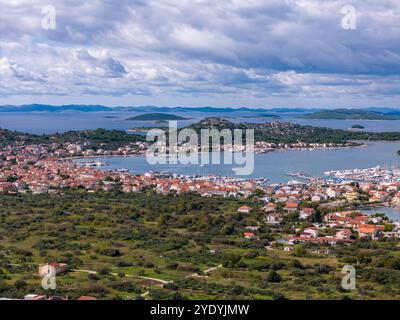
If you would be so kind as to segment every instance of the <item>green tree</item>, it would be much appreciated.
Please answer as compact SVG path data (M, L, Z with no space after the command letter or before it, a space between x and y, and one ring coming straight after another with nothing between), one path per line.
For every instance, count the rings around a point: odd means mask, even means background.
M282 278L280 274L277 272L273 270L271 270L268 274L265 280L268 282L273 283L277 283L281 282Z

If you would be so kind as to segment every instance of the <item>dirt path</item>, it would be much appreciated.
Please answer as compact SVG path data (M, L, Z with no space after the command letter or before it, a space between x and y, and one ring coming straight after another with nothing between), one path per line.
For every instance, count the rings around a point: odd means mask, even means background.
M222 267L222 264L215 267L214 267L204 270L203 273L207 274L212 272ZM209 276L207 275L199 275L198 273L194 273L192 274L191 274L185 277L186 278L194 277L199 278L205 278Z
M125 275L125 277L135 278L139 278L147 280L152 280L150 281L158 282L162 284L167 284L173 282L160 279L149 277L140 276L132 275ZM73 269L71 269L68 271L74 272L78 272L92 274L96 274L99 272L92 270ZM109 272L110 275L118 276L118 273Z

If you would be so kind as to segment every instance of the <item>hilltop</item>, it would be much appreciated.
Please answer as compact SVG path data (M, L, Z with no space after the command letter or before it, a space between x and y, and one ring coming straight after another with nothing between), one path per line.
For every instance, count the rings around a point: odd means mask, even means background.
M228 129L242 128L243 127L239 124L235 124L225 119L216 117L207 117L196 123L190 125L186 128L194 129L197 132L201 130L202 129L215 129L219 130Z

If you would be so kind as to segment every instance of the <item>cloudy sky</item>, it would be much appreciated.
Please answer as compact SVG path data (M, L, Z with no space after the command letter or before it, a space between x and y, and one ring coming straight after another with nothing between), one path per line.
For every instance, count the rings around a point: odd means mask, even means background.
M0 104L45 103L61 104L74 103L116 105L247 106L269 107L298 106L346 107L381 106L400 107L400 0L164 0L89 0L0 0ZM356 29L346 29L350 22L341 10L346 4L356 8ZM51 4L56 10L56 29L45 28L51 21L42 8Z

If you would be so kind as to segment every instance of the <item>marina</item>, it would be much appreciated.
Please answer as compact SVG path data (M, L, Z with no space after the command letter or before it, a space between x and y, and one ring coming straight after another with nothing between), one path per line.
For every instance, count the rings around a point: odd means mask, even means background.
M316 150L312 151L302 150L283 150L260 154L255 154L254 159L254 171L247 177L252 178L267 178L270 183L284 183L294 179L295 180L305 181L311 177L318 178L324 178L328 181L337 182L344 182L355 179L357 174L351 175L327 175L324 173L345 170L350 170L364 168L373 168L379 166L383 168L397 167L400 157L396 154L400 148L400 144L396 142L368 142L367 147L357 148L350 148L327 150ZM200 164L182 164L178 163L174 164L161 164L153 165L148 162L145 156L126 157L122 156L114 156L110 157L84 158L74 160L80 162L88 160L101 161L106 161L107 165L100 167L106 170L125 168L136 175L150 171L162 171L174 173L182 175L198 175L205 176L209 175L218 176L231 176L235 177L235 172L231 169L238 166L230 164L208 164L203 166Z
M386 169L380 166L375 166L377 167L362 169L354 169L344 170L328 171L323 174L330 177L337 178L346 180L361 181L369 182L386 183L393 183L400 182L400 168L395 168L393 167Z

